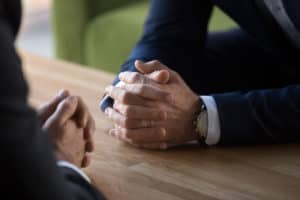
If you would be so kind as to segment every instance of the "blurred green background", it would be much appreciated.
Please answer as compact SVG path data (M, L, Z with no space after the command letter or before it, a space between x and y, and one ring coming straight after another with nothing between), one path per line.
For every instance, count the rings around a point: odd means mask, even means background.
M119 70L120 66L127 58L130 52L140 37L149 6L149 1L139 0L54 0L52 9L53 13L52 18L55 42L55 51L58 58L86 65L95 68L104 70L115 73ZM236 26L236 24L218 9L214 9L211 21L210 20L209 30L212 31L224 30Z

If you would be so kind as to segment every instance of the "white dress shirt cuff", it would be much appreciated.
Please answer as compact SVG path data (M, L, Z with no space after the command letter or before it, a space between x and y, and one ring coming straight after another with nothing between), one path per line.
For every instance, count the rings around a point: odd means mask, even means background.
M205 105L207 109L208 119L208 128L207 137L205 141L206 144L212 146L210 145L215 145L219 142L221 134L219 116L216 103L213 97L211 96L201 96L201 98Z
M89 177L80 169L76 166L66 161L58 161L57 164L59 167L65 167L71 169L77 173L88 182L91 183L91 181Z

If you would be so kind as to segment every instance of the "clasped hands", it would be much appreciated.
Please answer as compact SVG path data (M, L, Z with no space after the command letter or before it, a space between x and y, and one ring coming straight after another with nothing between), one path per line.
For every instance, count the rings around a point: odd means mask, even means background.
M81 168L87 167L91 163L90 154L94 149L94 142L93 137L95 130L95 123L86 105L80 97L72 95L67 91L62 90L53 98L38 109L38 116L41 122L42 129L47 133L53 145L55 155L57 160L67 161Z
M135 66L138 72L122 72L119 76L121 83L118 87L110 86L106 87L106 94L114 99L114 103L113 108L108 108L104 111L108 117L111 118L115 125L109 132L110 135L135 146L140 148L155 149L165 149L191 141L200 139L200 137L196 132L193 123L201 107L202 103L198 95L191 90L177 72L173 71L163 64L158 61L153 61L145 63L141 61L136 61Z

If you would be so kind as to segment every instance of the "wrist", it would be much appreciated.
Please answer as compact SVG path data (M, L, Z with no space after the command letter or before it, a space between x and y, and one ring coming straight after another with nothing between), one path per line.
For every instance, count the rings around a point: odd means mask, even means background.
M74 165L79 166L72 158L71 160L69 155L69 157L65 154L57 150L55 152L55 156L57 161L64 161L74 164Z
M60 152L56 150L55 153L55 157L57 161L65 161L70 162L69 159L65 158L67 157L65 156Z
M203 104L202 99L197 96L193 102L192 107L190 109L190 115L191 117L189 123L189 131L190 133L191 131L193 140L199 140L201 139L200 135L201 136L197 131L196 126L197 128L196 123L197 119L201 111L201 108Z

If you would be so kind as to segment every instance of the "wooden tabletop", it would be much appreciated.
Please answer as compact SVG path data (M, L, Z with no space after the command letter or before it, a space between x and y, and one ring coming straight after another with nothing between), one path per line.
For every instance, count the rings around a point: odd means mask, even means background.
M104 87L111 83L114 76L107 73L64 62L51 60L29 54L23 53L24 69L31 88L30 102L36 106L50 99L61 88L69 89L72 93L80 95L87 103L96 121L97 126L96 139L96 150L93 156L93 163L86 171L100 190L111 200L180 200L185 199L192 200L211 199L234 200L252 199L283 200L300 199L300 145L296 144L290 145L278 145L242 147L227 147L205 148L197 145L187 146L165 151L154 151L137 149L117 141L106 134L108 128L112 126L111 122L100 112L98 107L99 101L103 94Z

